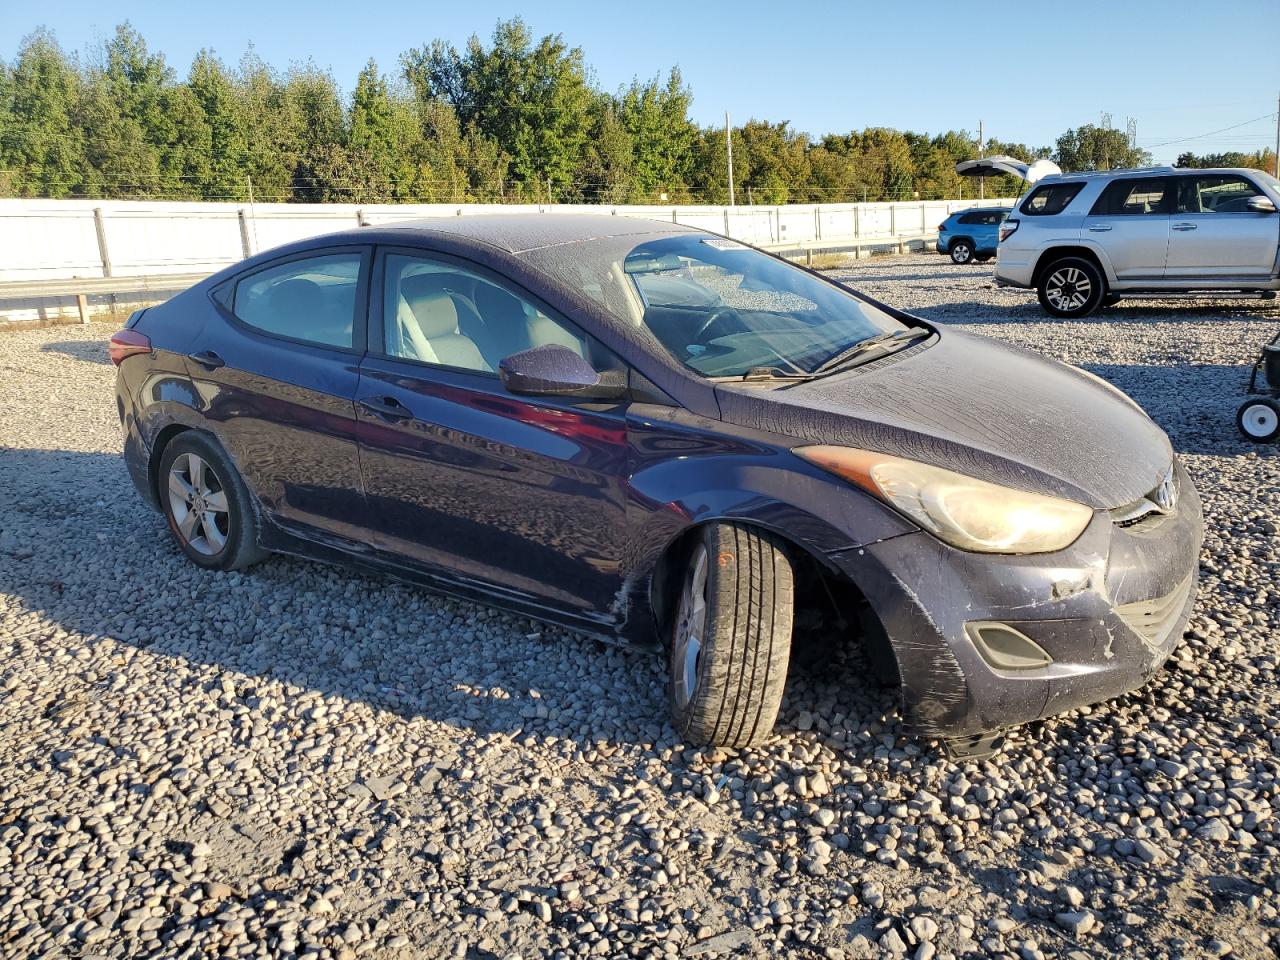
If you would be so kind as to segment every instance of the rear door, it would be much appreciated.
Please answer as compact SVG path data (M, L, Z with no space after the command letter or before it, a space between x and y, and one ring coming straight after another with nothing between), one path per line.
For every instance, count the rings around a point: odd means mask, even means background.
M274 261L224 283L213 291L221 321L211 319L190 346L187 365L208 423L273 521L307 536L334 535L351 540L367 539L364 503L355 437L354 401L365 340L366 292L372 250L361 245L311 251Z
M582 353L601 370L617 363L597 344L502 279L462 262L413 250L382 249L376 262L369 355L363 361L357 400L358 434L364 480L377 547L415 564L465 580L483 582L487 591L525 602L546 603L603 623L614 620L624 535L627 468L626 403L518 396L506 392L495 372L504 356L553 342Z
M1207 174L1177 177L1177 209L1172 219L1167 274L1169 278L1228 278L1265 279L1273 273L1280 241L1280 215L1273 212L1255 212L1247 208L1249 198L1265 194L1246 177L1238 174Z
M1105 188L1084 220L1081 238L1102 249L1111 264L1117 279L1123 281L1160 280L1164 277L1169 245L1171 215L1174 198L1173 180L1168 177L1128 178L1114 180Z

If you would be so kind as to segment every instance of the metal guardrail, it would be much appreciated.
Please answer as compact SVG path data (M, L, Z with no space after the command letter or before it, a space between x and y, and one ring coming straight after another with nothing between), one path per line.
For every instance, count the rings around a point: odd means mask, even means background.
M166 274L146 276L122 276L13 281L0 283L0 306L6 300L34 298L75 297L79 319L82 324L89 324L88 296L127 293L131 294L182 290L210 275L210 271L192 274Z
M0 282L0 305L6 300L28 298L76 297L80 323L89 323L87 297L92 296L125 293L132 294L182 290L208 277L213 271L195 273L97 277L11 281ZM762 244L757 244L760 248L783 255L801 254L810 265L815 253L826 251L852 251L858 258L865 249L891 247L901 253L915 243L927 244L937 237L935 232L909 235L891 235L876 237L848 237Z

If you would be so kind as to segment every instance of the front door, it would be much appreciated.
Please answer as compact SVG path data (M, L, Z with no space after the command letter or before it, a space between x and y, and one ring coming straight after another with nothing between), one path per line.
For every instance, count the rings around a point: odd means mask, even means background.
M1280 213L1251 211L1247 205L1251 198L1265 194L1247 178L1236 173L1178 177L1178 200L1176 212L1172 219L1167 274L1169 278L1183 277L1266 279L1274 272L1280 235Z
M1117 179L1107 186L1083 222L1081 238L1099 248L1111 263L1116 279L1122 281L1158 280L1163 278L1169 245L1172 190L1170 177Z
M553 342L577 350L602 369L615 362L596 344L498 278L452 260L386 250L375 264L374 323L357 395L357 429L365 487L377 546L416 564L502 592L519 601L553 605L604 624L616 621L624 532L627 453L624 403L514 396L505 390L495 372L502 357Z
M364 349L365 293L372 250L364 247L347 247L291 256L225 283L213 291L220 318L206 323L192 344L186 363L207 421L272 520L306 535L331 534L346 540L365 540L364 505L355 435L354 401L359 377L359 361Z

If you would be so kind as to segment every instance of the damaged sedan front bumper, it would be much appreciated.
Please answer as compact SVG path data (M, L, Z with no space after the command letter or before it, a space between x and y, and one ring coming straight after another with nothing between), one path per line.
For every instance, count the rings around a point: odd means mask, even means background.
M1200 499L1184 468L1176 463L1173 475L1179 496L1171 509L1098 511L1076 543L1058 553L1021 556L971 553L955 549L922 531L831 554L831 559L859 586L884 627L897 662L906 721L916 734L949 738L970 737L1108 699L1141 686L1163 665L1181 638L1195 601L1203 523Z

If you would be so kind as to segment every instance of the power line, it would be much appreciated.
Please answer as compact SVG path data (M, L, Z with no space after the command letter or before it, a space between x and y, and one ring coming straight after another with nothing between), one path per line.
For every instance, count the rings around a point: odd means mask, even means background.
M1148 144L1145 146L1152 148L1166 146L1173 144L1203 139L1264 120L1270 120L1277 116L1277 112L1270 112L1261 116L1226 127L1203 134Z

